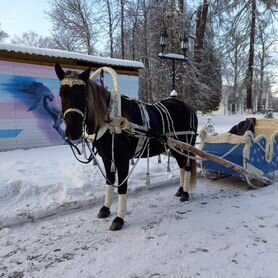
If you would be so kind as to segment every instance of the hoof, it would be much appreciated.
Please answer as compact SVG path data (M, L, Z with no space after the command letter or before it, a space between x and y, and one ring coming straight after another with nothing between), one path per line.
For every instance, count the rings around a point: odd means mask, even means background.
M124 220L122 218L118 217L116 217L113 221L109 229L112 231L116 231L121 230L124 224Z
M99 218L105 218L109 216L111 212L110 213L110 209L105 206L103 206L100 210L97 216Z
M177 197L181 197L181 196L183 192L183 188L181 187L180 186L175 195Z
M189 196L188 192L182 192L181 196L180 197L180 201L183 202L188 201L189 200Z

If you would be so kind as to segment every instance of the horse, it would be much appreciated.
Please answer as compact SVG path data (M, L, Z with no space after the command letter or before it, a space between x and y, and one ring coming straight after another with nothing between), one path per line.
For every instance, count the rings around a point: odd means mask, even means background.
M189 143L194 146L196 141L198 121L195 110L179 99L170 97L154 104L149 104L121 95L121 115L131 123L141 126L146 122L146 117L148 118L149 128L151 132L140 137L123 130L119 133L111 133L110 130L105 128L111 119L109 114L111 103L112 94L105 88L90 79L90 68L80 73L68 70L66 73L58 63L55 66L56 74L61 83L59 95L61 100L62 115L66 128L65 132L68 140L71 142L82 139L85 130L87 134L95 134L96 138L93 144L103 162L106 174L106 181L104 203L100 209L97 216L99 218L106 218L111 214L110 209L113 199L114 187L117 187L118 195L118 202L117 215L111 223L110 230L114 231L121 230L125 222L124 220L127 212L127 202L126 195L128 183L129 163L132 158L140 156L144 158L158 155L169 149L166 140L161 140L161 138L173 137L184 142ZM180 185L175 195L180 198L181 203L189 200L189 191L196 185L196 164L192 154L170 149L172 155L176 160L180 169ZM118 179L118 186L114 185L115 181L115 172L113 168L114 163ZM142 137L147 141L147 147L140 146L140 140L142 144ZM141 113L143 109L145 113Z

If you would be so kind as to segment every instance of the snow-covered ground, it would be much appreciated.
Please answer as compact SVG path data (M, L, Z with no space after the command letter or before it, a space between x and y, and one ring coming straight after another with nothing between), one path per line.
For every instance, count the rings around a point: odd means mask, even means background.
M142 159L129 180L128 213L123 231L117 232L108 231L111 221L115 217L116 201L112 208L112 216L105 220L96 219L96 215L103 201L104 181L96 167L91 165L82 165L75 161L68 146L56 146L54 147L13 151L0 153L0 228L0 277L106 277L185 277L237 277L274 278L278 277L277 259L278 255L278 223L277 182L268 187L257 190L250 190L244 183L234 178L212 181L200 177L195 191L190 202L181 204L174 194L178 186L178 169L175 162L171 160L171 173L166 172L167 157L163 156L162 164L157 164L157 158L151 159L151 188L145 188L146 161ZM215 115L212 119L218 133L226 132L235 124L244 119L244 116L223 117ZM199 128L203 127L208 117L199 117Z

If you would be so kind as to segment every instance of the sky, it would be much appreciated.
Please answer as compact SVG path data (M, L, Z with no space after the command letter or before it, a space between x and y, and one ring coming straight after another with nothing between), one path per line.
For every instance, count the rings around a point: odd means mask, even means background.
M11 8L11 2L7 0L0 0L0 16L1 30L5 31L13 39L14 35L21 36L23 32L34 31L43 36L47 36L50 35L51 25L50 21L47 18L45 11L48 11L50 8L49 0L13 0L12 3L13 6Z

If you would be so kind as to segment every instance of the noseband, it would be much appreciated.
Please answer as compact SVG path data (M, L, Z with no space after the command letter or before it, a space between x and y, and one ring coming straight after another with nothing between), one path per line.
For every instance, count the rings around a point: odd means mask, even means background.
M85 114L80 110L76 108L68 108L68 110L67 108L63 114L63 118L65 118L67 114L71 112L75 112L82 116L82 118L85 118Z

